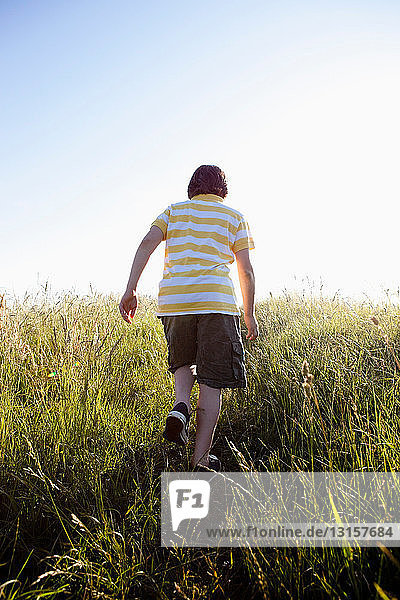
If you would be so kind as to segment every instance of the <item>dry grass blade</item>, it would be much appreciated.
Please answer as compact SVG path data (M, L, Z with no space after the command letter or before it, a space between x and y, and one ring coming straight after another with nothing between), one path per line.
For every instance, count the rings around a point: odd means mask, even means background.
M302 386L307 399L314 402L317 408L320 420L321 426L327 446L328 446L328 440L322 416L317 396L313 385L314 377L310 372L308 362L304 359L302 366L302 373L304 380Z
M371 319L374 325L376 325L387 347L395 362L396 366L400 373L400 362L397 357L392 343L390 341L388 336L383 330L378 320L375 316L371 317Z

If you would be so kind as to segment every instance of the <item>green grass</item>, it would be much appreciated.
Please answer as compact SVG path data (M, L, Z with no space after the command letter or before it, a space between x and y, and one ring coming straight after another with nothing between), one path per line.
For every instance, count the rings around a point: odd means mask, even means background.
M400 556L397 549L284 548L244 549L166 549L160 547L160 473L164 470L187 470L192 442L187 450L174 449L162 442L163 423L173 401L173 380L166 370L166 345L161 323L155 316L155 301L144 297L134 321L129 327L118 315L119 298L94 294L82 298L70 293L51 299L45 295L4 305L0 310L0 565L1 577L0 598L183 598L324 598L358 599L392 597L400 587ZM223 390L223 406L213 448L222 459L226 470L312 471L400 470L399 433L400 372L395 362L400 353L399 309L391 304L353 304L340 300L285 295L256 304L261 336L254 343L244 341L248 379L247 391ZM305 359L314 378L309 398L304 391L302 369ZM380 328L370 320L377 317Z

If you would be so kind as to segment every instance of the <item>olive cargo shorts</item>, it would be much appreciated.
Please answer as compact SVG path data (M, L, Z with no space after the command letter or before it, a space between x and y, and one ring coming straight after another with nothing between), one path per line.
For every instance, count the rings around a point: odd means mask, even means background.
M241 339L239 316L216 313L168 316L160 316L163 325L168 347L168 358L169 370L172 374L180 367L186 365L191 366L196 364L196 378L198 382L213 388L245 388L247 383L244 362L244 351Z

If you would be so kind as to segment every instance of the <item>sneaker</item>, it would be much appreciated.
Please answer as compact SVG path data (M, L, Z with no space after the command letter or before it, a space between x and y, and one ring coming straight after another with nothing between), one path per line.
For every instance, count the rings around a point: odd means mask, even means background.
M183 401L174 406L172 411L167 415L165 429L163 433L163 436L167 441L174 442L180 445L186 445L188 441L188 433L190 416L188 412L187 406Z
M214 471L218 472L221 471L221 463L219 459L215 456L210 454L209 457L209 463L208 467L203 465L198 465L192 470L195 472L207 472Z

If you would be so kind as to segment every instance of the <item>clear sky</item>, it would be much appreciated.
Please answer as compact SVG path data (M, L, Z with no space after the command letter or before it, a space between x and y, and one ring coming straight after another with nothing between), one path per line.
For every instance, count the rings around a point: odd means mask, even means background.
M90 284L98 291L123 294L135 250L154 219L170 203L185 200L191 173L201 164L219 164L226 173L230 192L225 202L245 213L257 247L252 253L258 298L303 286L310 280L330 294L339 289L343 295L373 295L385 287L395 291L400 283L399 237L400 93L400 3L396 1L220 0L187 1L69 0L1 0L0 9L1 108L0 113L0 292L15 295L34 290L48 280L53 289L88 293ZM139 284L139 291L156 295L165 250L162 243L151 258Z

